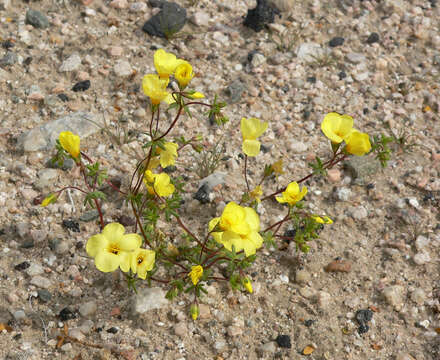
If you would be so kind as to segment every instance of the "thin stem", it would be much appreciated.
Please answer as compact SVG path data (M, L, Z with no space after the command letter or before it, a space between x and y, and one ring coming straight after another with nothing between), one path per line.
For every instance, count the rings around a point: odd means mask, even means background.
M244 172L245 182L246 180L247 191L250 192L250 188L247 176L247 163L248 157L249 156L245 155Z
M160 279L158 279L154 277L149 277L150 280L151 278L151 280L166 284L167 284L171 281L170 280Z
M210 279L222 281L228 281L230 280L226 278L218 277L211 276L207 278Z
M183 109L183 107L182 105L180 106L175 118L170 126L166 132L157 138L152 141L156 141L160 140L166 136L172 129L175 125L179 118Z
M141 222L138 214L135 208L133 200L130 201L132 208L132 210L135 216L136 220L146 244L151 248L152 248L152 246L150 242L147 238L145 233Z
M331 168L338 163L346 159L349 156L344 154L342 157L338 158L336 157L342 154L341 153L333 155L333 158L325 163L323 164L329 164L323 167L326 170ZM286 187L285 187L281 189L280 189L273 193L261 199L261 201L267 200L268 199L285 191ZM298 185L299 184L311 178L314 174L313 172L308 175L297 181Z
M197 237L184 225L182 221L178 215L174 215L176 219L179 224L184 230L187 233L197 242L199 246L203 246L203 245Z
M286 221L289 218L290 214L290 206L286 215L282 220L281 220L271 225L264 230L263 229L263 233L264 233L270 230L275 227L275 226L280 225ZM277 230L278 232L278 229Z
M100 227L102 231L104 227L104 221L102 211L99 203L97 199L94 199L94 202L97 210L99 214L100 222Z

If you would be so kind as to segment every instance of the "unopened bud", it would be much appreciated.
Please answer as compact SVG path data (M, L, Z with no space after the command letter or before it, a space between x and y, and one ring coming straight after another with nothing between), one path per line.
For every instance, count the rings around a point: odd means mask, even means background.
M194 321L197 320L198 316L199 316L200 312L199 308L197 304L192 304L190 309L190 313L192 318Z

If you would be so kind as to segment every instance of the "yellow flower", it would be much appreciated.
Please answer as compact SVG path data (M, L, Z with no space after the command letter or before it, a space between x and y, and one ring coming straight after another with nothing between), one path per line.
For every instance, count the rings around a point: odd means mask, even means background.
M249 231L249 225L245 221L246 213L244 208L234 202L229 202L225 207L222 214L220 218L219 225L222 230L226 231L230 231L234 232L238 234L247 234Z
M243 280L243 285L245 288L249 293L253 293L252 283L251 282L248 277L245 277Z
M165 173L155 174L150 170L146 170L144 174L143 180L146 186L149 193L153 195L156 194L163 197L169 196L173 193L175 189L174 185L170 183L170 179L169 175Z
M164 173L161 173L156 175L154 181L154 186L153 184L154 189L158 196L165 197L172 195L175 189L174 185L170 183L170 178L168 174Z
M311 216L312 219L316 222L322 224L331 224L333 223L332 219L331 219L327 216L319 217L321 216Z
M199 265L197 265L191 267L191 271L188 276L190 277L193 284L193 285L197 285L197 284L202 276L203 274L203 267Z
M131 266L131 253L140 247L143 238L136 234L124 234L125 230L124 226L118 223L112 223L105 226L101 234L96 234L89 238L86 245L86 250L88 255L94 258L95 265L97 269L103 272L111 272L120 267L122 271L127 272Z
M346 140L346 145L345 149L348 153L353 154L359 156L363 156L371 150L371 146L368 134L359 132L355 130L350 134Z
M175 55L171 53L167 53L164 49L158 49L154 54L154 63L156 70L159 75L160 79L168 79L174 72L176 68L183 60L178 60Z
M168 99L170 95L166 90L168 83L168 79L160 79L158 75L152 74L148 74L143 77L142 86L145 95L146 95L150 98L153 105L158 105L162 101L164 101Z
M302 199L307 193L307 187L304 186L301 190L301 192L297 182L290 182L285 191L283 192L281 197L276 197L276 200L280 203L288 203L289 205L293 205Z
M199 308L197 304L192 304L190 308L190 312L191 316L194 321L197 320L198 316L199 316L200 312Z
M260 150L260 142L256 139L264 133L268 127L268 123L255 118L251 118L247 119L242 117L241 124L241 129L243 140L242 149L244 153L248 156L257 156Z
M131 256L131 268L132 272L137 274L140 279L146 279L147 272L152 270L154 266L155 260L155 252L152 250L138 248L138 249L134 250Z
M63 149L71 155L74 159L78 159L78 158L80 154L80 136L76 135L69 131L64 131L59 134L59 142Z
M185 61L183 61L176 67L174 77L175 77L179 84L180 89L183 90L188 84L192 79L194 77L194 73L193 72L192 67L189 62Z
M205 97L204 94L201 93L196 91L197 92L194 92L190 94L191 93L186 93L185 95L192 99L201 99Z
M160 165L164 168L175 164L175 161L178 155L177 153L178 145L174 143L170 142L166 142L164 145L165 149L163 149L159 147L157 148L157 152L160 156Z
M234 246L236 252L243 250L247 257L256 253L256 249L260 248L263 243L263 239L259 233L260 227L260 221L258 215L255 210L249 207L244 208L232 202L226 206L221 217L212 219L209 223L209 230L211 231L218 225L224 231L211 233L215 241L221 243L227 250L232 251L232 246ZM237 210L238 206L242 210ZM229 221L233 219L233 223ZM224 224L222 225L222 219ZM236 215L234 219L234 214Z
M334 143L341 143L353 130L353 118L348 115L341 115L337 113L333 112L326 115L321 125L321 128L326 137L330 139Z
M52 203L56 202L57 198L58 198L56 194L52 193L51 193L42 201L41 206L41 207L45 207Z
M250 193L251 198L255 199L258 202L256 203L261 203L261 197L263 193L263 191L261 185L259 185L255 187Z

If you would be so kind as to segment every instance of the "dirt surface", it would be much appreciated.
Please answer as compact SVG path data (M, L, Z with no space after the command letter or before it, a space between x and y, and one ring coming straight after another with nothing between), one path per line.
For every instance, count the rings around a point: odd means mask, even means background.
M242 25L248 9L255 7L255 1L222 0L176 1L187 9L188 20L182 31L169 40L151 37L142 31L143 23L159 11L146 2L89 0L0 1L0 87L0 241L0 327L0 359L231 359L440 360L440 287L439 264L440 230L440 117L440 8L436 1L304 1L272 0L281 11L274 24L258 33ZM292 246L282 249L262 249L249 273L255 293L232 292L226 283L209 284L209 295L202 299L200 320L193 322L188 315L191 298L184 296L171 303L164 302L160 284L153 292L141 284L138 297L150 294L150 305L157 308L141 314L136 309L136 295L128 291L122 277L100 273L84 250L87 239L100 230L96 217L89 222L81 194L73 192L44 209L34 204L34 199L67 185L82 184L77 169L49 169L47 162L55 152L40 142L48 128L26 138L29 131L80 112L123 138L123 129L143 129L150 115L148 100L139 88L144 74L154 72L153 52L160 47L190 61L197 74L191 86L213 100L215 93L229 103L224 113L231 119L224 131L209 123L203 110L194 110L192 118L184 117L171 136L202 134L208 147L224 136L227 158L216 171L226 173L224 185L216 188L212 202L204 205L193 199L200 179L189 170L195 161L191 150L181 152L173 175L188 175L182 218L193 230L202 234L211 218L220 214L226 202L240 198L244 185L239 125L241 117L256 117L269 122L269 130L260 138L265 150L250 162L251 184L257 183L262 166L283 158L286 173L277 179L283 186L310 173L307 164L317 155L326 160L330 148L319 127L325 114L332 111L353 115L355 127L372 135L391 131L406 141L396 150L384 171L372 157L338 166L328 177L309 180L306 207L312 212L329 215L335 223L324 228L308 255L298 255ZM141 134L134 143L119 145L103 131L90 130L89 122L80 146L94 159L99 159L125 187L137 161L136 149L146 140ZM284 214L278 203L267 201L259 207L262 229L281 219ZM130 208L116 195L105 208L105 221L115 221ZM28 9L40 11L49 23L38 26L25 23ZM163 230L179 241L182 231L163 221ZM62 225L69 218L79 222L79 233ZM82 91L72 91L76 83L90 80L90 87ZM356 318L373 315L361 328ZM278 187L274 181L265 186L267 194ZM59 342L59 336L66 330L72 338ZM172 114L163 114L163 129Z

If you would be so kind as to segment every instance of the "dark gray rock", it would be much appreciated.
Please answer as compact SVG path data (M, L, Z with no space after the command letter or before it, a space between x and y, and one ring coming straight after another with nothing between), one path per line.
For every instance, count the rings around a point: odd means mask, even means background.
M343 37L333 37L329 42L329 46L331 47L335 47L343 45L343 44L345 40Z
M35 28L39 28L43 29L49 27L49 22L46 16L40 12L35 10L29 9L26 14L26 23L31 25L35 27Z
M257 32L261 31L265 25L270 23L274 23L275 19L275 15L279 15L280 13L278 9L266 1L268 0L257 0L257 6L253 9L249 9L243 24L248 27Z
M74 160L70 158L66 158L63 162L63 164L59 164L56 162L52 162L52 160L48 160L46 163L46 167L51 168L58 169L56 168L61 169L65 171L69 170L73 168L75 164Z
M149 3L154 7L160 7L161 11L157 14L153 16L143 25L142 30L150 35L168 39L181 30L186 23L187 17L186 9L175 3L163 1L164 2L154 1Z

